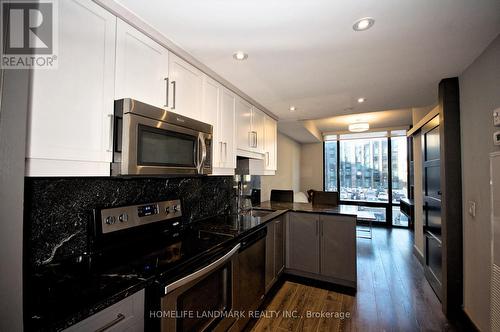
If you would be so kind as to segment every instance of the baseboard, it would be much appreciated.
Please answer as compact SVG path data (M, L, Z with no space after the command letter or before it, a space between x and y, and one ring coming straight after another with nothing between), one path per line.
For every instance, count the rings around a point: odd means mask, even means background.
M424 258L423 254L418 248L415 244L413 247L413 253L418 260L421 265L423 266L424 264Z
M306 276L288 273L286 273L282 276L284 280L298 283L318 288L320 288L352 296L355 296L357 291L356 287L344 285L338 283L334 283L330 281L320 280L311 278Z

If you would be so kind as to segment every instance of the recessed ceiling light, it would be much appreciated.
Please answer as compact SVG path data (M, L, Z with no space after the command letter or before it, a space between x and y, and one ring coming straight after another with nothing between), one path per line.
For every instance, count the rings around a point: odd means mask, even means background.
M358 98L357 101L358 103L362 103L366 101L366 98L362 97Z
M351 132L363 132L369 130L369 123L365 123L355 123L351 124L348 126L348 130Z
M290 105L289 110L292 112L296 111L296 107L295 106L291 106Z
M356 31L363 31L367 30L373 26L375 22L376 21L372 18L370 17L366 17L358 20L353 24L353 29Z
M238 51L234 53L233 56L234 59L240 61L246 60L248 58L248 54L242 51Z

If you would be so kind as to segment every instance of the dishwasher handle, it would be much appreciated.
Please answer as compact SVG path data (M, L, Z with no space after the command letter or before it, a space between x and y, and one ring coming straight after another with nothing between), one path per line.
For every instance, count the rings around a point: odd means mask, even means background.
M247 236L243 239L241 241L241 245L240 252L251 246L255 243L264 238L267 236L267 228L263 229L253 233L252 234Z
M178 288L203 276L207 275L221 266L231 259L234 254L238 251L241 245L239 243L232 248L229 252L220 258L208 265L195 272L176 281L164 287L164 294L166 295L170 293Z

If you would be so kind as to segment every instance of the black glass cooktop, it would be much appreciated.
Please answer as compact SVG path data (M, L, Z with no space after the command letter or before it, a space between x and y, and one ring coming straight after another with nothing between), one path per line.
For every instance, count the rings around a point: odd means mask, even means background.
M141 241L126 244L100 253L78 258L68 261L45 266L41 269L33 272L28 284L30 293L29 302L31 323L35 326L44 325L44 321L57 321L90 305L107 301L112 301L113 297L124 292L128 292L141 288L141 284L152 282L159 276L166 279L172 278L187 268L196 268L195 264L203 264L203 260L217 252L223 251L233 237L228 235L212 233L192 227L189 227Z
M196 226L199 230L203 230L214 234L229 235L233 237L236 237L266 222L269 219L266 219L249 215L227 215L225 216L219 216L211 218L198 222Z

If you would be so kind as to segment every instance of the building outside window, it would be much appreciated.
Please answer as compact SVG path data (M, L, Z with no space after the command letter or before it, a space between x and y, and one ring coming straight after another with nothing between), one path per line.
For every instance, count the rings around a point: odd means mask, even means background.
M408 219L399 211L399 200L407 196L408 185L407 180L407 142L404 129L390 132L373 132L358 134L350 134L325 136L324 150L325 174L324 183L325 191L339 191L341 201L347 204L353 204L360 205L361 210L373 212L378 222L387 222L387 213L392 214L392 224L396 226L408 226ZM393 188L389 194L390 183Z

